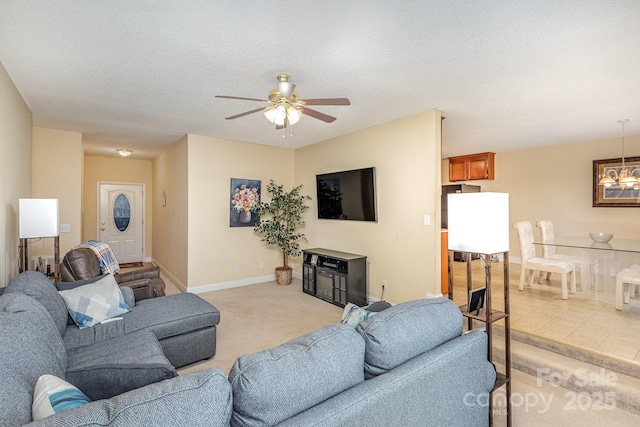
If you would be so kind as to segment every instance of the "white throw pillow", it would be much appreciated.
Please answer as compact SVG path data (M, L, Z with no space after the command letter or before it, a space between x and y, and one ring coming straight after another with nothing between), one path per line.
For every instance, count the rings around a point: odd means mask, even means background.
M55 376L46 374L40 377L35 386L32 408L32 417L34 421L42 419L54 414L81 406L92 401L87 396L74 386L63 380Z
M129 312L131 309L125 302L121 291L113 275L109 274L103 278L96 282L80 286L73 289L63 291L59 291L67 306L70 315L79 328L81 329L93 326L107 319L113 318Z

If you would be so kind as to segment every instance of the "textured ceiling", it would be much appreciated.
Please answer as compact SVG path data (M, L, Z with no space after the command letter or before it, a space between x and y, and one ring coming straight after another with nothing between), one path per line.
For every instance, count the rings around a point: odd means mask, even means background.
M446 118L443 127L443 157L481 151L503 151L620 136L620 118L629 118L626 134L640 134L640 4L637 0L521 1L251 1L150 1L120 0L50 1L0 0L0 60L33 113L34 125L83 132L90 153L111 152L122 145L135 150L134 156L152 157L188 133L287 147L300 147L438 107ZM349 97L352 106L319 106L314 109L338 118L331 125L307 116L283 136L259 113L229 121L223 118L262 106L257 102L214 98L221 94L264 99L277 84L277 73L290 73L301 98Z

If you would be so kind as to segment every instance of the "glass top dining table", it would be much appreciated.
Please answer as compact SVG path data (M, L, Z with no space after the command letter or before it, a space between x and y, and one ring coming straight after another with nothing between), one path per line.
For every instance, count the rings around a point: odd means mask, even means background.
M553 240L541 241L534 241L534 245L542 246L547 245L568 250L580 250L583 268L588 268L589 274L585 275L585 286L590 288L593 283L599 288L599 283L605 285L615 282L615 273L621 269L629 267L634 264L640 263L640 239L636 239L614 238L606 243L601 243L595 242L587 235L583 236L569 236L557 237Z
M595 242L588 236L565 236L563 237L556 237L555 239L546 241L535 241L534 244L539 245L548 245L558 247L562 247L584 249L602 250L607 251L623 252L640 253L640 239L627 239L614 237L613 239L606 243L599 243Z

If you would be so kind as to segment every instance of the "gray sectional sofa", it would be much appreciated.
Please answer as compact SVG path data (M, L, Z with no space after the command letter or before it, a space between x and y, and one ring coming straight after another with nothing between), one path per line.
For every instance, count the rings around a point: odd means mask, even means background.
M232 426L266 426L270 425L295 426L488 426L489 409L485 402L495 382L495 367L487 361L487 334L477 330L462 335L462 317L457 306L446 298L412 301L396 305L361 322L356 329L344 324L330 325L272 349L239 357L230 371L229 378L233 393Z
M125 286L120 288L128 305L134 309L122 316L122 320L96 325L87 329L79 329L69 318L66 304L50 281L42 273L27 271L16 276L8 285L4 294L20 293L32 297L46 308L57 328L67 350L72 350L109 339L143 331L151 331L158 340L164 355L174 367L178 368L191 363L211 357L215 354L216 344L216 326L220 320L220 313L216 308L196 295L188 293L184 293L135 302L132 290Z
M356 328L343 324L330 325L271 349L238 357L228 376L215 367L177 377L150 325L130 332L125 322L124 334L110 329L94 331L93 341L90 345L68 347L51 315L55 309L33 299L41 286L22 286L24 292L17 292L14 281L0 298L0 374L3 380L0 390L0 425L67 426L176 426L263 426L272 425L295 426L488 426L488 407L484 404L495 380L495 369L487 360L487 335L480 330L462 334L462 317L457 307L447 299L418 300L396 305L364 320ZM156 378L157 382L97 400L79 407L30 423L34 384L40 375L49 374L68 380L93 374L90 367L122 368L128 377L136 377L136 365L143 365L168 379Z
M0 375L3 379L0 394L8 398L0 400L0 426L20 425L31 421L31 407L35 383L41 375L48 374L64 379L81 390L92 400L108 399L153 383L177 377L176 368L212 356L215 352L215 328L220 319L219 310L194 294L180 294L140 301L136 305L132 289L126 287L120 288L127 304L133 307L130 312L122 315L121 319L80 330L70 319L65 302L47 277L38 272L23 272L10 282L0 297ZM74 422L64 421L62 425L81 425L81 420Z

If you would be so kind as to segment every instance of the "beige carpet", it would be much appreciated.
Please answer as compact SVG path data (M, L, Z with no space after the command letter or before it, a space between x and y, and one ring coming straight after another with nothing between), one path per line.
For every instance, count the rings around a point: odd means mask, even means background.
M180 369L180 373L188 372L208 367L219 367L228 373L237 357L243 354L254 352L275 346L326 325L339 322L342 314L342 308L301 292L301 281L294 279L293 284L286 286L280 286L272 282L200 294L202 298L213 304L221 312L221 321L217 328L217 341L216 354L212 359Z
M215 305L221 312L221 320L217 332L217 352L213 358L179 369L180 374L211 367L219 367L227 373L238 356L274 346L326 325L340 321L343 309L301 292L301 281L295 279L291 286L279 286L272 282L200 294L205 299ZM601 405L595 401L599 390L594 389L589 395L537 380L536 376L513 369L512 394L513 406L512 410L513 426L527 426L564 427L578 425L603 426L607 427L640 425L640 417L617 407ZM574 373L576 369L585 369L588 374L599 373L599 368L585 365L567 357L562 364L554 364L551 373ZM504 393L501 389L496 396L494 426L504 426L506 419L502 412L505 406L500 404L500 397L504 398ZM533 347L521 342L514 342L514 358L517 363L527 363L526 358L518 357L518 354L532 352ZM531 355L538 362L551 356L537 353ZM177 293L178 289L168 282L167 293ZM623 406L623 395L617 394L618 406ZM624 383L622 376L618 376L616 381ZM521 366L522 370L532 372L536 368L525 369Z

